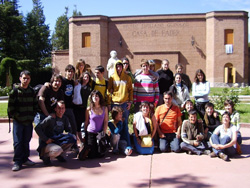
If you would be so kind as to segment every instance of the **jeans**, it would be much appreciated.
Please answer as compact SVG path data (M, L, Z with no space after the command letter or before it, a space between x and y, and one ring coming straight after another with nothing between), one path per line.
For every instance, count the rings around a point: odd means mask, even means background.
M32 137L33 127L31 122L29 125L24 125L20 123L19 123L15 120L13 120L13 138L14 144L13 142L14 150L14 155L13 160L14 162L19 164L20 165L28 160L29 155L30 157L30 152L29 143Z
M200 155L201 155L204 150L206 149L205 145L201 142L199 146L196 147L190 144L188 144L184 142L183 141L180 145L181 149L185 151L190 151L195 154Z
M159 148L161 152L165 152L168 151L169 146L171 150L172 151L173 151L177 153L180 152L181 148L180 147L180 139L176 138L176 134L174 133L165 133L165 138L160 138L159 141Z
M214 134L211 137L213 145L214 144L219 144L224 145L230 142L231 140L232 139L228 136L224 136L223 138L220 138L218 135ZM231 147L220 150L216 150L215 148L212 148L214 153L218 156L219 153L222 152L230 156L232 156L236 154L236 148L235 150L234 146L231 146Z
M77 127L75 116L73 112L73 109L69 108L66 108L64 115L68 118L71 126L72 132L72 134L76 135Z

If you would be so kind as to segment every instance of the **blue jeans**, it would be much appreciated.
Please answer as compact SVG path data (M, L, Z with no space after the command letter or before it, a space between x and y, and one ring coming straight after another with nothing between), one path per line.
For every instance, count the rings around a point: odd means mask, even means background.
M165 138L160 138L159 141L159 148L161 152L166 152L170 146L171 151L173 151L177 153L180 152L181 148L180 147L180 139L176 138L176 134L174 133L165 133Z
M214 144L219 144L224 145L230 142L231 140L232 139L228 136L224 136L223 138L220 138L218 135L214 134L211 137L213 145ZM219 153L222 152L225 154L230 155L228 156L232 156L236 154L236 149L232 146L230 147L225 149L219 150L215 150L217 149L212 148L214 153L218 156Z
M180 145L180 146L183 151L190 151L195 154L200 155L201 155L204 150L206 149L205 145L201 142L199 146L196 147L190 144L188 144L184 142L183 141Z
M123 122L123 127L124 125L122 132L124 133L122 134L121 132L121 139L123 139L127 141L127 145L130 146L131 146L130 137L128 129L128 122L129 114L129 110L127 110L127 106L128 106L127 102L124 103L120 105L116 104L112 104L111 107L112 109L115 106L120 106L123 110L123 117L124 121ZM124 136L125 138L122 137Z
M14 155L13 160L14 162L19 164L20 165L28 160L29 155L30 157L30 152L29 143L32 137L33 127L32 123L31 123L28 125L24 125L20 123L15 120L13 120L13 138L14 144L13 142L14 150Z

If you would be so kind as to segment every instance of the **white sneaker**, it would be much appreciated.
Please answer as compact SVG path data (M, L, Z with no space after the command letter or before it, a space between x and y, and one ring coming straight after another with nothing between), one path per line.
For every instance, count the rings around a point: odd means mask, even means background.
M21 167L19 164L15 163L12 168L12 171L18 171L22 168Z

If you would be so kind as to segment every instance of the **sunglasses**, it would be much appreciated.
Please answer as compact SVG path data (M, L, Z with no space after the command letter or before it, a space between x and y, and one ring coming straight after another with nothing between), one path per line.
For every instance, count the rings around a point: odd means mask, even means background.
M128 63L123 63L123 65L128 65Z

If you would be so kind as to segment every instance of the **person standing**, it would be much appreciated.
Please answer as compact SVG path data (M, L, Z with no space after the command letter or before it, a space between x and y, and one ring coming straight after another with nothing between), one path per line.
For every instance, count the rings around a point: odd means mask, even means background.
M31 82L30 71L25 70L20 73L19 79L21 83L17 85L14 85L13 90L10 92L8 104L8 111L9 115L13 118L13 126L14 156L13 158L14 164L11 171L17 171L21 169L23 165L31 166L36 164L29 159L30 153L29 143L32 137L33 127L32 123L38 107L36 98L34 90L29 86L30 80Z
M195 108L199 114L202 119L204 118L205 112L205 106L208 101L209 103L209 99L208 96L210 92L210 84L206 79L205 73L200 69L199 68L196 72L194 80L196 80L195 81L192 86L192 95L195 99Z
M53 116L55 107L56 107L57 101L64 100L64 96L63 91L59 88L61 88L62 80L62 76L58 74L53 74L55 75L52 75L49 86L43 85L38 94L38 103L39 107L38 112L34 119L35 126L36 125L37 125L48 116L51 115Z
M124 71L122 61L118 60L115 65L115 69L114 74L110 77L108 87L108 94L109 98L108 103L111 107L109 105L109 109L114 107L115 106L119 106L123 109L124 127L124 131L128 132L128 124L129 112L131 105L133 101L133 94L132 81L129 75L127 75ZM128 146L132 149L130 141L129 134L127 134Z
M191 80L190 79L188 75L184 73L183 72L183 65L178 63L178 64L175 65L176 73L177 74L178 72L181 76L182 80L184 83L188 88L189 92L191 92L192 86Z
M160 96L158 104L158 106L164 103L163 98L163 93L167 91L169 91L170 86L173 84L174 78L173 73L169 68L169 62L166 58L164 61L163 59L161 66L162 66L160 70L157 71L158 75L159 73L158 85L159 83Z
M158 103L159 99L159 90L158 83L154 81L154 77L149 73L149 64L147 60L143 59L142 58L141 63L142 73L138 74L135 78L134 88L133 93L134 94L133 97L135 105L135 113L139 111L139 107L141 103L142 102L146 101L154 105L154 107L156 107Z

